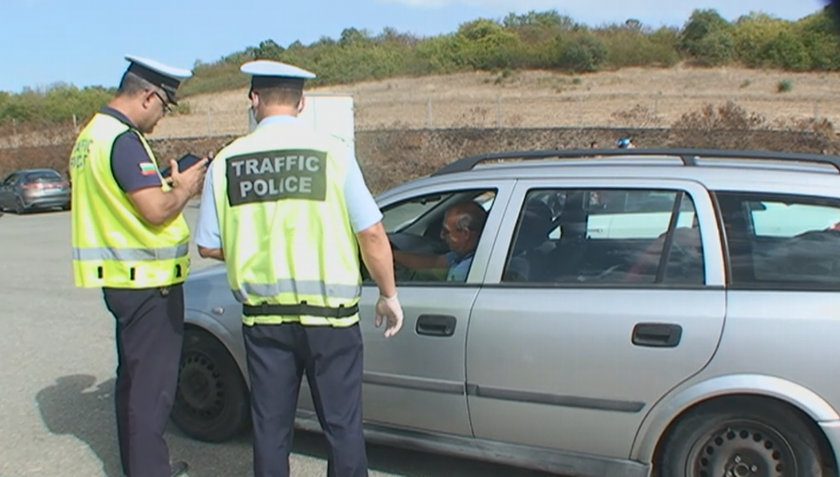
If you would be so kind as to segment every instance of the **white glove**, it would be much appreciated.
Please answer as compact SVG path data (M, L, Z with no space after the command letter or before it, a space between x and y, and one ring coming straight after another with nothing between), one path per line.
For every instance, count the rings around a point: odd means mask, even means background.
M375 324L377 328L381 326L384 318L386 321L386 327L384 335L387 338L394 336L400 331L403 323L403 312L396 293L393 297L385 297L380 295L375 308L376 317Z

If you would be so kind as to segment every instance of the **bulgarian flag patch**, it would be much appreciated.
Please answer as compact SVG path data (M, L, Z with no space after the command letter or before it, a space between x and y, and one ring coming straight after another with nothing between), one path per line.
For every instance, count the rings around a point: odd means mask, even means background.
M153 163L149 162L144 162L139 164L140 169L142 175L156 175L157 173L157 169L155 165Z

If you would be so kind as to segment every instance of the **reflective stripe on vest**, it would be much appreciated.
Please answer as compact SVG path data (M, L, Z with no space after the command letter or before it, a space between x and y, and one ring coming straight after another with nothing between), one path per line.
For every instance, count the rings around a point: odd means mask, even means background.
M72 258L76 260L82 260L86 261L93 260L137 261L171 260L189 255L189 244L185 243L176 246L159 248L138 248L130 249L102 247L88 248L73 248L72 253Z
M232 291L240 302L246 302L249 295L270 298L286 293L293 293L297 295L309 295L328 296L336 298L352 300L358 298L361 293L361 286L341 284L328 284L322 281L310 280L281 279L274 283L255 283L243 282L241 289Z

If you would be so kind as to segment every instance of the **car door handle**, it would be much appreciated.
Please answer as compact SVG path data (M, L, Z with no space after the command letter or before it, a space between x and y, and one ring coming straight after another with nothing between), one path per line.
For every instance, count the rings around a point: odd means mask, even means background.
M677 347L681 340L682 330L681 325L664 323L639 323L634 326L632 337L632 343L637 346L652 347Z
M433 315L429 314L419 316L416 322L416 333L422 335L447 337L453 335L455 330L457 321L454 316L446 315Z

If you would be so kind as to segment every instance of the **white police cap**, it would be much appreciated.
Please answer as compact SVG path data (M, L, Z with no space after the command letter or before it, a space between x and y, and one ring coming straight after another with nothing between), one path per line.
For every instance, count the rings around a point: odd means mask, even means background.
M126 55L125 59L130 62L127 72L131 72L157 86L163 89L166 93L168 100L173 104L177 104L176 99L176 92L182 81L192 76L191 71L186 69L173 67L151 59L134 55Z
M281 86L302 88L306 79L311 79L316 78L316 74L298 67L277 61L267 60L257 60L243 64L240 68L242 72L252 76L252 88L267 87L276 87Z

